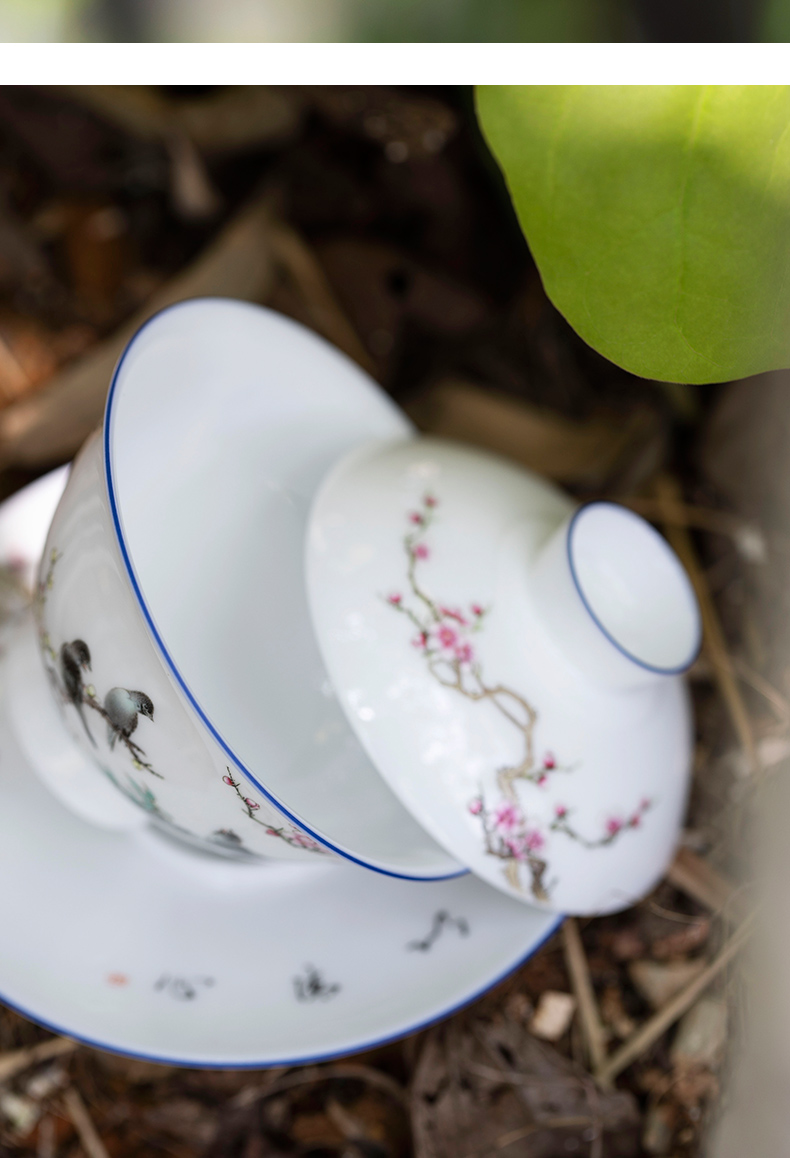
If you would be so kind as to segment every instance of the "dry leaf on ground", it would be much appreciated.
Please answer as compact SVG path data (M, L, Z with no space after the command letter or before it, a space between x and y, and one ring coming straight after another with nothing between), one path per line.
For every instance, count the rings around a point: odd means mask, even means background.
M527 1158L553 1158L578 1148L580 1154L589 1153L591 1143L602 1134L601 1158L634 1158L638 1153L639 1117L634 1097L625 1091L599 1092L588 1075L551 1047L536 1040L524 1027L499 1017L492 1020L470 1019L463 1028L456 1023L429 1033L416 1070L412 1091L415 1158L464 1158L468 1155L486 1155L504 1148L512 1137L513 1152Z

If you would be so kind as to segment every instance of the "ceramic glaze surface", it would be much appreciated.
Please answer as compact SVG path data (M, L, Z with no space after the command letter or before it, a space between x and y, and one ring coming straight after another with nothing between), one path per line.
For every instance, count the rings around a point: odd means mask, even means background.
M288 858L330 854L263 802L255 801L264 824L251 822L249 811L222 779L229 774L227 758L192 715L156 654L123 572L106 500L100 438L94 435L75 462L48 535L35 602L39 641L49 683L73 741L111 784L118 789L158 827L217 851L243 856L257 853Z
M482 452L424 438L420 442L372 446L355 452L332 472L317 495L309 528L307 579L312 612L328 669L350 720L375 763L402 800L440 842L479 876L514 896L551 909L581 913L607 912L628 906L659 878L673 852L685 803L691 746L688 698L681 680L639 671L634 687L596 678L597 650L611 651L614 676L625 661L588 615L578 634L559 637L551 630L548 604L560 624L569 624L582 602L551 554L540 585L534 580L548 548L566 533L574 515L571 500L534 475Z
M590 503L575 514L567 535L566 550L569 566L583 603L598 627L635 664L656 673L675 673L686 669L696 656L701 643L701 619L690 581L678 558L667 549L666 541L646 522L627 508L608 502Z
M129 344L112 382L105 421L103 465L98 444L92 442L77 461L49 537L41 575L41 639L52 686L81 752L97 762L105 776L158 823L228 853L310 859L337 852L375 869L417 879L444 878L465 871L410 815L374 769L338 706L313 637L303 583L304 527L314 490L329 467L352 448L371 438L410 438L412 428L381 390L349 360L306 329L264 308L223 300L196 300L170 308L150 321Z
M70 467L64 466L52 471L25 487L3 503L0 521L0 560L19 574L31 594L35 586L41 555L49 526L66 484Z
M302 864L225 861L176 847L142 828L126 833L108 832L79 820L39 783L13 737L7 713L8 660L20 642L6 632L0 640L0 917L5 939L0 961L0 999L55 1030L103 1048L181 1065L230 1066L288 1065L371 1047L435 1021L486 990L537 948L556 925L555 919L499 896L473 877L415 885L322 857ZM168 694L164 685L155 687L155 723L146 731L146 752L164 768L164 755L152 739ZM97 646L93 678L116 678L121 657L134 665L137 653L118 652L112 665ZM29 730L43 726L38 714L20 723ZM148 665L134 674L150 675Z

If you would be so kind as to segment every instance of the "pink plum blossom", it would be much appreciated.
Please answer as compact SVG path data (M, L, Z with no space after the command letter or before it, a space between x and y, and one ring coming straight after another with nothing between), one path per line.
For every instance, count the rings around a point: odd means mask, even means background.
M254 811L259 809L260 805L249 798L244 798L244 802L248 807L250 809Z
M559 803L555 808L555 815L557 819L564 819L567 815L568 811L567 807Z
M458 635L455 629L445 624L441 624L436 633L440 644L443 648L450 649L454 648L458 641Z
M235 786L235 782L232 777L232 776L228 774L222 777L223 781L230 786Z
M522 862L528 860L531 854L537 852L543 848L545 842L541 833L537 830L530 830L526 832L516 834L505 838L504 843L514 857Z
M428 558L430 554L429 548L424 543L419 543L414 547L413 552L414 557L418 559L424 560Z
M474 653L471 645L467 642L465 642L456 647L455 652L456 658L463 663L471 663L474 657Z
M308 849L315 849L319 847L316 842L305 834L295 831L292 836L292 840L295 845Z
M552 770L556 767L556 760L553 754L549 752L544 755L543 766L545 769Z
M434 495L430 494L426 494L424 498L424 503L426 507L433 509L438 505L438 499Z
M548 783L548 778L545 774L541 774L538 778L536 782L538 786L543 787Z
M474 616L478 618L482 617L484 613L484 608L480 605L474 602L471 606L471 610Z
M421 513L417 512L411 512L409 515L409 520L412 524L420 526L424 524L424 517Z
M505 840L505 845L515 859L523 861L528 859L528 850L523 837L510 838Z
M478 796L471 801L468 806L469 812L473 815L479 815L483 810L483 802L482 798Z
M399 606L402 602L402 595L399 593L393 593L388 596L388 601L391 605L395 606Z
M623 822L620 818L612 817L606 823L606 831L609 836L614 836L619 833L623 826Z
M428 638L428 633L422 630L412 641L413 646L422 649L427 648Z
M519 826L522 822L522 818L517 806L510 802L503 802L497 809L494 816L496 826L504 831L511 831Z
M641 816L639 812L635 812L630 818L628 822L629 827L634 828L640 827L641 823Z
M441 613L445 616L451 618L463 626L467 626L467 621L459 610L441 606L440 609Z

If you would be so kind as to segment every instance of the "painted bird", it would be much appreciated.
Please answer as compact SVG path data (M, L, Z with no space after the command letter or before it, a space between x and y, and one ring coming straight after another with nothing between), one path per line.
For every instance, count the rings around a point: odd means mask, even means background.
M62 645L60 651L60 673L68 700L75 706L87 735L92 745L96 747L96 742L89 729L83 708L84 694L84 685L82 675L83 670L91 671L91 660L89 648L83 640L78 639Z
M106 694L103 705L107 720L109 745L112 750L118 738L123 737L128 742L137 725L139 713L154 721L154 706L150 698L144 693L115 686Z
M250 850L245 847L242 840L234 830L230 829L220 829L214 831L209 838L211 842L220 847L224 852L226 849L229 854L243 857L253 855Z

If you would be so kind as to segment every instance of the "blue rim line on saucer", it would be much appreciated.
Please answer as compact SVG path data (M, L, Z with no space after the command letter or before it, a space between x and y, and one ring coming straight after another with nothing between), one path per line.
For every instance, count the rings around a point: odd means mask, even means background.
M103 427L105 475L112 518L118 544L127 574L139 606L159 651L182 691L203 724L228 757L251 783L287 818L319 843L346 859L369 870L400 879L423 881L438 881L452 879L468 874L468 868L435 876L418 876L405 872L398 872L378 866L353 855L310 828L306 823L283 805L278 798L255 777L236 754L204 712L170 654L160 634L140 588L123 535L113 478L110 439L115 393L120 373L128 354L141 334L163 314L178 310L195 302L228 302L234 299L205 297L176 303L159 311L144 322L128 342L114 370L107 398ZM319 335L314 335L319 341L323 341Z
M108 1044L73 1031L42 1018L0 994L0 1002L20 1015L53 1033L70 1039L92 1048L134 1059L183 1068L232 1070L263 1069L323 1063L382 1047L429 1028L468 1007L510 977L549 941L563 923L564 915L560 915L542 938L522 957L472 995L423 1021L378 1039L355 1045L347 1050L275 1060L233 1062L204 1059L182 1059L144 1053Z
M626 658L641 668L655 674L670 676L683 674L698 658L702 645L702 626L697 603L697 638L688 658L679 666L667 667L652 665L629 652L609 631L595 613L585 594L574 564L572 546L573 531L578 518L591 507L609 506L620 512L625 511L643 523L641 517L622 505L604 500L593 500L581 505L573 514L568 525L566 540L566 552L572 580L583 605L595 624L610 643ZM649 529L665 544L664 538L648 524ZM678 564L686 575L678 559Z

